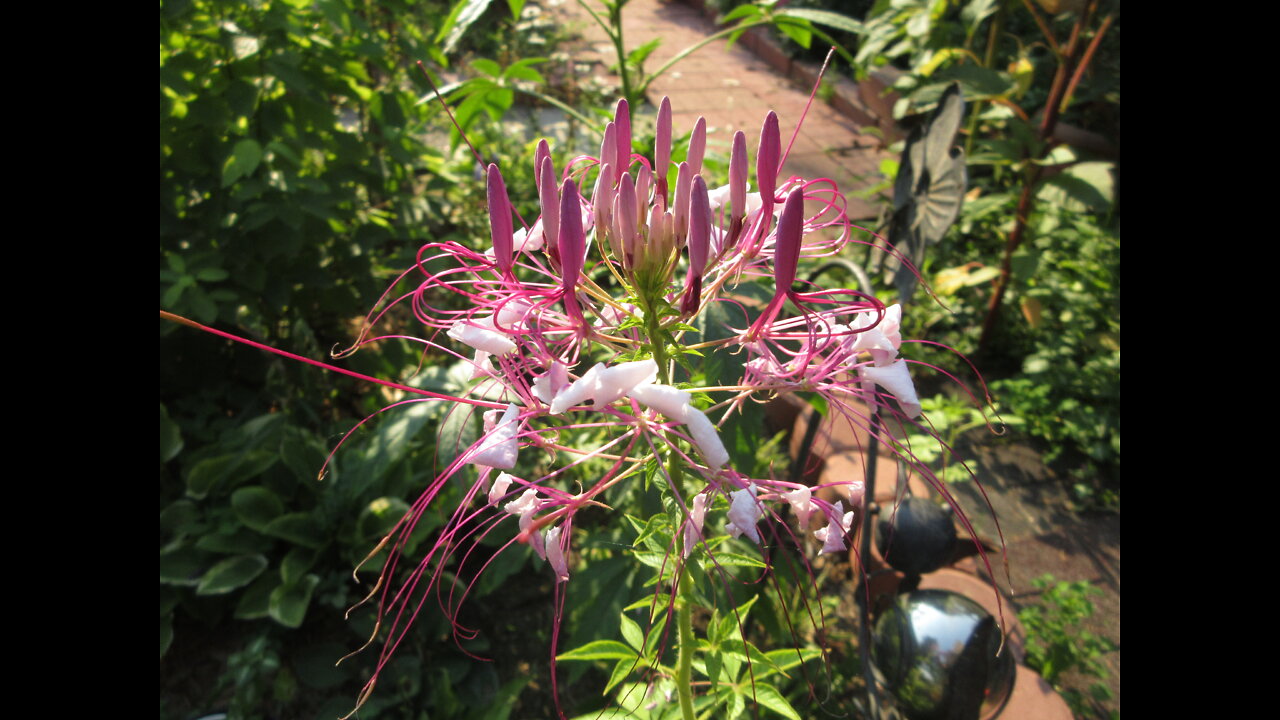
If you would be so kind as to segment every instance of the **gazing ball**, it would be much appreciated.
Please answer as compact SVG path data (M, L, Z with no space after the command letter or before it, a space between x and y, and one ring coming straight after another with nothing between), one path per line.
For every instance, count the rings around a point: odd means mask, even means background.
M1008 647L997 657L1001 641L1001 632L993 617L977 603L959 594L942 590L919 590L902 596L876 620L872 641L872 659L903 715L911 720L985 720L998 714L1012 691L1015 669L1011 651Z
M944 565L951 556L957 536L950 512L927 498L908 497L895 507L888 505L883 506L880 515L877 547L889 565L907 575L921 575L935 570Z

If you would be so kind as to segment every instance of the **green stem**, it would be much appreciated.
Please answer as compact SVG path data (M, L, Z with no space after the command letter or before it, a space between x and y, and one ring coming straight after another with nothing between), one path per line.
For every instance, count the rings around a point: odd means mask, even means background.
M678 648L676 686L683 720L695 720L692 687L692 662L696 640L694 636L692 624L692 609L693 599L690 590L692 580L687 569L687 563L682 563L679 572L679 596L677 613L679 637Z
M562 110L589 128L599 128L598 121L588 117L565 103L551 96L538 91L511 86L513 89L552 105Z

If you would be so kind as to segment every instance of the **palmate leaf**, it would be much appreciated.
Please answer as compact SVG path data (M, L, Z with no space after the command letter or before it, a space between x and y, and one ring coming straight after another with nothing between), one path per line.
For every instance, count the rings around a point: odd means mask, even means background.
M952 84L946 89L928 120L913 131L906 143L894 189L894 211L888 241L907 257L916 268L922 265L928 247L940 241L959 214L967 183L964 150L954 147L955 137L964 116L964 101L959 84ZM884 255L883 268L890 272L903 300L911 298L917 282L916 274L890 255Z

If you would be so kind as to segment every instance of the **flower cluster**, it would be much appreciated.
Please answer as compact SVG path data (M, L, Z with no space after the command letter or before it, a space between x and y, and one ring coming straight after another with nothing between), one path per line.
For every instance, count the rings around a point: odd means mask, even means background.
M578 156L558 173L545 140L533 156L540 213L531 225L516 221L503 176L494 164L486 168L491 247L479 251L451 242L429 243L368 319L371 329L392 305L408 304L430 336L409 339L472 364L473 391L453 400L483 410L483 435L439 475L385 541L392 548L380 581L381 617L392 623L381 663L391 655L424 602L422 589L440 589L441 558L514 518L510 541L528 543L560 582L570 578L574 515L655 456L684 515L682 553L687 556L712 533L723 532L762 544L760 520L787 506L827 553L843 550L853 516L843 505L861 502L860 484L851 481L834 504L820 499L811 487L779 479L747 477L732 465L718 428L745 403L797 391L821 395L834 416L866 428L874 411L912 418L921 411L901 349L900 311L853 290L823 290L796 279L801 259L833 256L854 239L842 196L831 180L782 176L785 159L777 115L767 114L758 137L753 174L745 132L733 136L727 182L720 184L703 173L707 123L700 118L692 130L683 162L673 162L671 103L665 97L658 109L654 158L634 154L628 105L620 100L597 156ZM394 590L390 581L413 526L447 481L468 465L478 468L478 479L417 568ZM743 373L719 385L695 387L680 381L678 360L712 352L741 354ZM574 467L603 460L609 469L575 492L562 480ZM607 438L596 448L562 443L569 430L592 427ZM741 283L763 283L773 292L754 306L738 292ZM676 465L702 489L687 499L669 469ZM717 304L718 327L702 336L694 322ZM711 513L717 496L729 501L722 532ZM554 467L535 478L519 468ZM417 276L415 287L397 294L395 288ZM552 462L523 462L533 453ZM383 339L365 334L357 346ZM447 609L456 607L450 585Z

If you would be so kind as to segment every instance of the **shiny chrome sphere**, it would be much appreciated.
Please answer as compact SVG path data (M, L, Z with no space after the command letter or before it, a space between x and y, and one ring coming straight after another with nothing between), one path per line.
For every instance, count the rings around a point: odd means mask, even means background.
M873 661L903 715L912 720L974 720L995 717L1011 692L1015 670L1011 651L1007 648L997 657L1002 635L993 617L974 601L956 593L940 590L920 590L898 597L894 605L877 619L873 637Z

